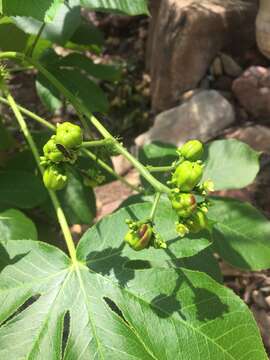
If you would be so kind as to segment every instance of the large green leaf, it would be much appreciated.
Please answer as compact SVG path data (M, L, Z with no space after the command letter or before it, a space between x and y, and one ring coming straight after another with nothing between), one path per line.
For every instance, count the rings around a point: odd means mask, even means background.
M31 173L26 172L22 171L4 171L0 173L0 204L17 207L24 209L31 208L35 207L43 202L47 196L47 193L45 189L41 180L36 176Z
M270 222L257 210L249 204L232 199L221 199L213 199L213 205L210 209L209 213L209 217L216 222L213 231L213 236L215 248L224 259L232 265L243 269L254 270L266 269L270 268Z
M131 0L133 1L127 0L71 0L71 3L80 4L85 7L91 9L99 11L113 11L123 13L130 15L148 14L148 10L147 6L148 0Z
M5 15L18 16L27 16L32 17L41 21L45 21L46 22L51 21L54 17L57 11L59 6L65 1L61 0L29 0L25 1L19 0L0 0L0 12Z
M133 206L121 209L112 215L107 217L87 231L81 240L79 249L83 253L88 253L91 246L92 255L96 260L110 254L108 261L108 267L121 266L120 260L125 261L125 258L131 256L135 259L148 261L149 263L161 266L168 263L172 265L176 259L189 257L194 255L211 245L208 234L206 233L197 234L197 237L191 235L181 239L175 229L175 225L177 217L169 202L161 202L158 207L155 218L155 224L156 228L168 246L168 250L157 250L153 248L149 248L148 250L135 253L132 249L127 246L123 247L123 240L128 228L125 222L126 219L141 220L148 218L151 210L151 203L133 205ZM120 250L122 254L121 260L118 255Z
M58 9L56 15L51 23L46 24L42 32L41 37L50 41L63 45L71 38L79 26L81 22L80 7L75 7L71 8L65 4L61 4ZM37 20L30 17L20 17L18 16L13 18L13 20L17 27L26 33L29 34L37 35L42 25L42 22Z
M253 150L246 144L237 140L232 139L228 140L220 140L214 141L206 145L205 158L206 162L204 171L203 180L212 179L214 182L216 190L229 189L239 189L244 187L253 182L259 170L259 153Z
M21 239L28 239L37 240L37 231L35 226L33 222L21 212L14 209L10 209L0 213L0 241L14 240Z
M82 253L82 247L78 251L79 263L75 265L59 250L43 243L12 240L1 245L0 268L0 299L1 303L0 316L0 360L36 359L51 360L98 359L125 360L129 359L148 360L180 359L193 360L205 359L214 360L238 360L242 359L267 360L256 324L246 305L230 290L218 284L205 274L184 269L150 269L136 271L122 268L121 271L111 271L108 277L107 261L110 257L110 253L96 261L89 253ZM121 258L120 250L117 257Z

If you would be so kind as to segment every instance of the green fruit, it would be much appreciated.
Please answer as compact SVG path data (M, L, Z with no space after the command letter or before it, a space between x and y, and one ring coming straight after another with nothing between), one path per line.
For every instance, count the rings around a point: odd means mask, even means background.
M59 163L65 160L65 157L63 153L57 148L56 143L54 139L54 137L53 137L44 145L43 150L45 158L55 163Z
M200 141L196 140L191 140L187 142L178 150L178 153L183 156L186 160L192 161L196 161L201 159L203 155L204 149L203 150L203 145Z
M83 140L83 136L81 128L77 125L73 124L69 122L65 122L62 124L58 125L56 132L55 142L64 146L65 148L70 149L76 148L80 146L81 145Z
M137 231L133 230L129 230L124 239L126 243L128 243L131 248L137 251L143 250L144 249L148 247L152 238L153 231L151 226L148 224L143 224Z
M191 194L183 193L177 193L179 194L175 194L171 197L171 201L173 209L177 212L178 216L185 219L191 216L194 211L196 210L196 205L197 207L195 196Z
M45 170L43 176L43 180L44 184L47 188L51 190L56 191L63 189L66 185L68 180L67 177L61 167L60 167L56 165L52 165Z
M198 210L187 222L187 224L188 228L191 233L197 233L205 229L208 229L209 227L208 219L207 218L206 214L202 210Z
M203 166L196 162L185 161L179 165L178 166L175 171L172 177L172 183L180 189L180 191L185 192L189 192L193 190L195 186L199 183L202 177L203 173Z

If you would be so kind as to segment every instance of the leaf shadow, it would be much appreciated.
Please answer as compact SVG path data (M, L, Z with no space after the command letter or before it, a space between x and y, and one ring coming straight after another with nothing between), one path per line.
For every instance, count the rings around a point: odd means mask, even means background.
M104 276L109 276L113 274L118 281L120 286L125 287L128 283L131 280L135 277L135 273L134 269L125 267L125 263L129 262L131 260L126 256L122 256L121 253L126 244L122 243L118 248L109 247L100 251L94 251L87 255L87 264L90 269Z
M1 243L0 246L0 273L3 271L6 266L13 265L18 262L29 253L29 252L17 255L15 257L11 258L5 248Z
M188 287L193 293L193 299L192 303L196 309L196 320L203 321L213 320L217 318L222 318L223 316L228 310L227 304L222 303L220 299L216 294L205 288L195 287L183 270L175 267L174 270L177 274L177 279L173 291L169 294L158 294L151 302L151 308L160 318L167 318L173 315L173 313L178 313L183 320L187 320L187 319L184 313L184 308L178 298L178 293L181 289L183 283L186 283ZM168 247L165 251L166 251L171 258L172 263L177 264L178 260ZM211 302L211 307L209 307L209 302Z

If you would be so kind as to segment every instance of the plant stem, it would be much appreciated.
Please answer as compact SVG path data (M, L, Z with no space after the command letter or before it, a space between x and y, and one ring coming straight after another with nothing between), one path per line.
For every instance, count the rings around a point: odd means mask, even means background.
M55 128L56 129L54 125L42 118L29 110L17 104L16 104L19 110L24 114L28 116L36 121L42 125L46 127L55 132ZM0 102L4 104L9 105L9 103L5 98L0 96Z
M42 175L44 171L40 163L38 150L35 144L31 134L28 129L27 125L20 111L20 110L12 96L9 92L7 88L5 88L4 91L6 95L9 104L14 114L25 137L27 141L35 159L38 167ZM59 223L61 227L66 243L73 264L77 263L76 250L72 237L66 218L56 195L52 190L48 190L50 196L58 218Z
M103 140L99 140L87 141L83 142L81 146L84 148L99 147L105 146L113 143L112 142L110 139L101 139Z
M81 117L83 117L82 114L84 114L96 128L105 139L112 139L118 152L124 156L139 172L153 187L157 192L167 193L171 192L169 188L160 182L154 177L150 173L143 164L142 164L127 151L107 130L99 121L96 117L93 116L83 104L79 102L75 96L58 81L52 74L37 61L34 59L27 57L23 54L15 52L5 52L0 54L0 59L5 58L21 60L27 61L34 66L38 70L69 100L76 110Z
M173 170L174 168L174 166L161 166L159 167L151 166L150 165L145 167L149 170L147 171L154 172L169 172Z
M155 215L157 210L157 208L161 195L161 193L159 192L157 193L156 193L153 205L151 210L150 217L151 222L155 221L154 220Z
M139 188L134 185L130 183L123 177L119 175L108 165L103 161L102 160L97 158L95 154L90 151L86 149L82 149L81 152L86 155L93 160L97 162L98 166L99 165L110 174L123 183L131 189L139 193L143 192L139 189Z
M81 152L90 158L97 162L98 165L111 175L115 177L115 178L123 183L128 187L134 191L138 192L139 193L142 191L137 187L128 182L125 178L119 175L105 162L100 159L97 159L96 155L90 151L86 149L81 149ZM17 104L16 104L19 110L24 114L28 116L42 125L48 128L54 132L55 132L56 128L54 125L39 116L27 109ZM0 102L4 104L9 105L9 103L5 98L0 96ZM105 140L100 140L103 141Z
M29 56L32 57L33 53L38 42L46 25L44 22L43 22L34 40L34 42L30 49L28 53Z

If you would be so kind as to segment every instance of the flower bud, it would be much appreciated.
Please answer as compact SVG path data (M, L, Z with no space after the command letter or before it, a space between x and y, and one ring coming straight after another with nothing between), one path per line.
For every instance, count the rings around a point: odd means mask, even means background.
M195 210L196 210L196 206L197 206L195 197L193 194L183 193L176 193L171 196L171 203L173 208L177 213L180 218L185 218L183 219L190 217Z
M193 190L195 186L199 183L202 177L203 173L203 166L196 162L185 161L179 165L178 166L175 171L172 177L172 183L180 189L180 191L185 192L189 192Z
M60 166L54 165L52 165L45 170L43 176L43 180L44 184L47 188L51 190L56 191L63 189L66 185L68 180L67 177Z
M83 138L83 136L81 128L77 125L73 124L69 122L65 122L57 126L55 141L56 143L61 145L68 149L73 149L78 147L82 144Z
M177 223L176 226L176 230L180 237L183 237L189 233L189 229L185 224L181 223Z
M203 145L200 141L196 140L191 140L187 142L182 146L182 147L178 149L178 153L183 156L186 160L192 161L196 161L201 159L203 155L204 149L203 150Z
M191 233L197 233L205 229L209 229L209 225L207 217L205 212L201 210L199 210L188 220L187 221L187 225Z
M55 163L59 163L63 161L65 161L65 157L63 153L57 148L56 143L53 136L48 142L44 145L43 150L45 158Z
M125 237L125 242L127 242L131 248L137 251L139 251L149 247L153 232L151 225L147 224L143 224L136 230L129 230Z

